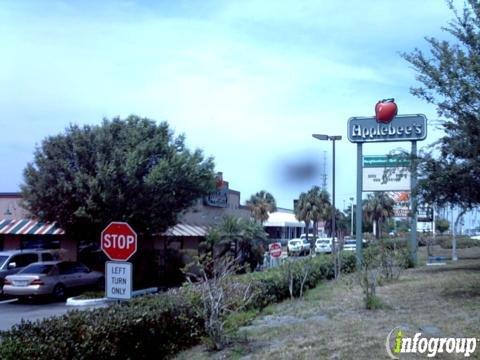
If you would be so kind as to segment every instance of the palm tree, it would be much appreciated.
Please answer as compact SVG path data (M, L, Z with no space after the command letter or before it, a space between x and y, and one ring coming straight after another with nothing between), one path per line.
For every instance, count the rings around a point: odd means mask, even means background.
M365 217L376 225L377 232L376 233L376 238L380 240L381 234L381 226L384 221L390 217L394 216L394 200L388 196L388 194L384 192L378 192L373 195L369 195L367 199L364 204L363 209Z
M306 228L305 232L308 240L308 231L310 223L313 219L313 215L311 209L312 209L312 205L309 198L307 193L302 192L299 196L299 198L296 202L294 208L294 213L296 218L300 221L304 221Z
M294 210L296 218L300 221L304 221L306 226L306 236L308 241L308 230L311 222L313 223L314 229L314 236L317 236L318 222L322 220L326 220L328 213L328 209L330 205L329 196L328 192L322 190L317 186L315 186L306 193L302 192L299 197Z
M318 224L321 220L326 221L329 215L330 199L328 192L324 190L321 190L318 186L314 186L313 188L308 191L307 196L309 201L311 205L311 212L314 229L314 236L317 237L318 228Z
M246 205L250 209L253 218L261 224L268 219L269 213L277 211L276 201L272 194L264 190L263 190L251 196L249 200L247 200Z
M260 224L251 220L247 220L230 216L225 216L220 224L210 229L206 239L201 245L203 252L211 254L213 260L219 259L229 255L233 257L240 267L244 269L248 264L253 271L258 263L262 261L263 257L264 248L267 242L267 235Z

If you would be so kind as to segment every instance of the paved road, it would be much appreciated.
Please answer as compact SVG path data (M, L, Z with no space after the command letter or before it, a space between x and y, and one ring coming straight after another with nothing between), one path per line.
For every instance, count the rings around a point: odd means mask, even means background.
M57 315L61 315L66 313L71 310L77 309L81 309L85 310L94 308L94 306L84 306L80 307L74 306L67 306L64 302L40 303L18 303L18 301L10 302L0 301L0 330L8 330L13 325L21 322L21 319L33 321Z

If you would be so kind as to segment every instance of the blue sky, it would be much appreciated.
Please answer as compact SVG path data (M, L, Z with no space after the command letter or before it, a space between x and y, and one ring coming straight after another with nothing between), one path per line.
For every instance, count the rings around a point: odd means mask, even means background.
M328 189L331 189L331 143L314 140L311 133L326 133L345 137L337 146L337 206L355 194L355 146L346 140L346 123L350 116L373 116L375 103L382 98L395 97L400 114L424 113L431 122L436 119L435 108L411 96L408 88L415 84L414 72L398 53L426 47L425 36L449 38L441 29L453 16L443 0L366 1L300 1L296 0L264 1L53 1L1 1L0 6L0 84L0 173L0 191L18 191L24 167L31 159L36 145L47 136L62 132L68 124L97 124L104 118L134 114L168 122L177 133L185 133L189 147L203 149L205 154L214 157L217 170L222 171L231 188L241 191L243 203L253 192L265 189L273 193L279 206L292 208L292 200L315 184L321 184L321 173L324 151L327 157ZM364 154L385 154L391 147L385 145L366 145ZM438 135L431 126L429 136L422 146L433 141ZM314 169L305 177L296 176L302 168ZM393 145L408 148L409 143Z

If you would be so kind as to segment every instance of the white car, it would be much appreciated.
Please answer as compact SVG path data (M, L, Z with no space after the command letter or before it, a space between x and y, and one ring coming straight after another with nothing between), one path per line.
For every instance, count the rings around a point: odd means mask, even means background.
M288 256L295 255L309 254L310 252L310 243L305 239L301 239L297 238L295 239L289 240L287 246L287 254Z
M332 251L332 238L320 238L316 240L315 245L315 253L319 254L320 253L331 253Z

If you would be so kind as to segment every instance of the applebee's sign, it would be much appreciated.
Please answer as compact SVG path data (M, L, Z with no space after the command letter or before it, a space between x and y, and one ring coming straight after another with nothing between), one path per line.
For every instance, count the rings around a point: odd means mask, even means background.
M427 135L427 124L426 117L420 113L415 115L400 115L393 118L391 122L387 123L377 121L376 117L353 117L348 120L348 138L350 142L378 142L401 141L407 141L424 140Z
M397 116L398 108L393 98L378 101L375 107L375 117L354 117L349 119L348 124L348 138L350 142L380 142L425 140L427 133L427 122L425 116L420 114L410 115L403 115Z

